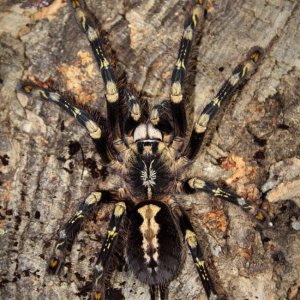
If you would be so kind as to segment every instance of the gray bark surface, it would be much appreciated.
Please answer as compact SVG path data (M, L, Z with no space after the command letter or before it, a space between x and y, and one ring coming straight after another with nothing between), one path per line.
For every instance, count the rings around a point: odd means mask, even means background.
M212 128L207 146L189 170L188 175L198 175L220 184L226 183L230 188L265 208L273 218L274 229L257 230L252 219L240 209L201 193L180 198L182 205L188 210L204 250L211 274L218 290L229 299L269 300L300 299L300 103L299 99L300 39L300 3L296 0L216 0L211 3L198 52L196 84L192 99L195 106L195 114L199 113L237 64L243 59L250 48L257 45L266 49L266 56L256 73L225 109L216 125ZM1 1L0 6L0 245L0 299L87 299L87 296L78 296L78 291L90 281L96 253L100 248L112 207L107 205L85 224L76 240L61 276L46 275L46 266L59 228L72 214L86 194L96 189L121 186L120 178L106 174L85 131L72 118L55 106L36 99L26 98L16 94L17 83L21 79L53 80L62 91L70 91L78 101L99 109L104 114L105 101L102 81L85 36L78 27L70 9L63 0L55 0L48 7L36 8L31 4L43 1ZM171 72L176 58L189 1L129 0L90 0L86 3L105 31L109 33L109 40L119 60L126 68L129 82L139 91L143 91L151 103L168 98ZM170 285L169 300L207 299L191 259L188 254L182 272ZM148 288L136 280L129 271L114 274L112 280L116 293L114 299L142 300L149 299ZM80 150L74 155L69 151L78 141L89 164L84 168Z

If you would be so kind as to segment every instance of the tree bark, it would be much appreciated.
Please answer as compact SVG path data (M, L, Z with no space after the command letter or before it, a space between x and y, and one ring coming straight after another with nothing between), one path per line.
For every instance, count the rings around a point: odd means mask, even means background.
M201 111L238 63L243 60L249 49L256 45L266 49L266 56L255 74L213 123L205 147L189 170L188 175L198 175L228 187L266 209L273 218L274 228L257 230L253 220L240 209L204 194L180 197L181 204L188 210L205 253L210 271L218 291L229 299L300 299L300 215L299 211L300 191L300 104L299 100L300 38L300 6L297 0L216 0L210 1L200 45L197 49L195 86L191 97L195 116ZM59 228L72 214L85 195L96 189L122 186L120 178L106 174L85 131L69 116L53 105L16 94L17 82L22 79L37 79L42 82L52 80L61 91L70 91L78 102L100 110L103 115L105 104L103 84L85 36L80 30L68 5L63 0L45 1L1 1L0 2L0 119L1 123L0 134L0 299L87 299L87 294L78 295L81 288L90 282L96 254L104 236L112 206L104 206L95 217L85 224L77 238L60 276L46 275L46 266ZM191 2L186 0L146 1L90 0L86 3L105 31L119 61L126 69L128 80L151 104L169 97L171 71L176 59L184 21ZM189 254L182 271L170 286L169 299L207 299ZM131 273L126 271L113 275L114 299L150 299L148 288L136 280Z

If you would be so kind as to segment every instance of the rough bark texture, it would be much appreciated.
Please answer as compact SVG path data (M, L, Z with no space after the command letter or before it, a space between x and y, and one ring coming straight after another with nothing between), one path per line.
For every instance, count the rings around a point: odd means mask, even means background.
M228 186L258 204L263 203L274 219L274 229L256 230L252 219L239 209L203 194L181 197L181 202L189 212L204 249L210 269L218 290L230 299L300 299L300 221L299 217L300 185L300 104L299 100L300 38L300 6L298 0L215 0L210 8L198 52L196 85L194 95L195 113L200 111L251 47L257 45L267 49L267 54L258 71L226 109L218 125L214 126L206 149L199 155L189 173L196 174ZM0 156L0 240L0 299L87 299L84 295L78 296L79 289L90 281L96 254L104 234L111 207L107 206L86 224L76 240L69 259L60 276L52 277L45 273L45 268L59 228L72 213L83 196L99 187L120 186L119 178L107 177L84 130L70 117L53 105L34 99L17 96L15 91L18 80L35 77L41 81L52 80L63 90L70 90L79 101L104 110L103 86L86 39L79 29L69 7L63 1L55 0L50 6L37 9L31 4L38 3L43 5L43 1L1 1L0 2ZM120 62L126 67L129 79L138 91L142 90L151 102L168 98L171 70L177 55L177 50L189 1L167 0L124 1L116 0L90 0L86 2L109 35L110 42ZM182 272L170 285L170 299L207 299L191 260L188 255ZM114 275L115 299L145 299L149 299L148 288L139 283L128 271ZM83 171L82 155L75 151L78 144L82 147L87 165Z

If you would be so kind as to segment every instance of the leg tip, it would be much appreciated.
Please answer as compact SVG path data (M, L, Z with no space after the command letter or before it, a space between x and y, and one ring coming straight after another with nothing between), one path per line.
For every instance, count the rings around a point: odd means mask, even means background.
M32 93L36 88L36 87L32 82L20 81L17 86L17 92L20 93L28 95L32 94Z
M262 61L265 56L265 51L262 47L256 46L255 46L251 48L247 54L247 60L249 60L253 62L254 64L258 64Z
M273 227L273 223L271 222L270 218L266 212L260 209L259 209L256 215L255 216L256 219L260 224L265 225L269 227Z
M101 298L101 293L99 292L95 292L94 297L95 300L103 300L102 296Z
M78 8L79 6L80 8L80 2L77 0L71 0L71 4L74 9Z
M61 269L63 261L60 259L56 257L51 257L51 258L48 265L47 272L52 275L55 275L59 273Z

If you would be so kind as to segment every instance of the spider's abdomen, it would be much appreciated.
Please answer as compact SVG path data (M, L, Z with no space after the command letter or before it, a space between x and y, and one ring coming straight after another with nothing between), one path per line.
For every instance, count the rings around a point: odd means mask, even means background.
M142 282L150 285L165 284L173 280L180 268L183 258L183 251L181 238L173 216L167 206L163 203L159 201L146 201L138 204L134 209L130 217L131 222L129 228L128 234L127 253L128 265L138 279Z

